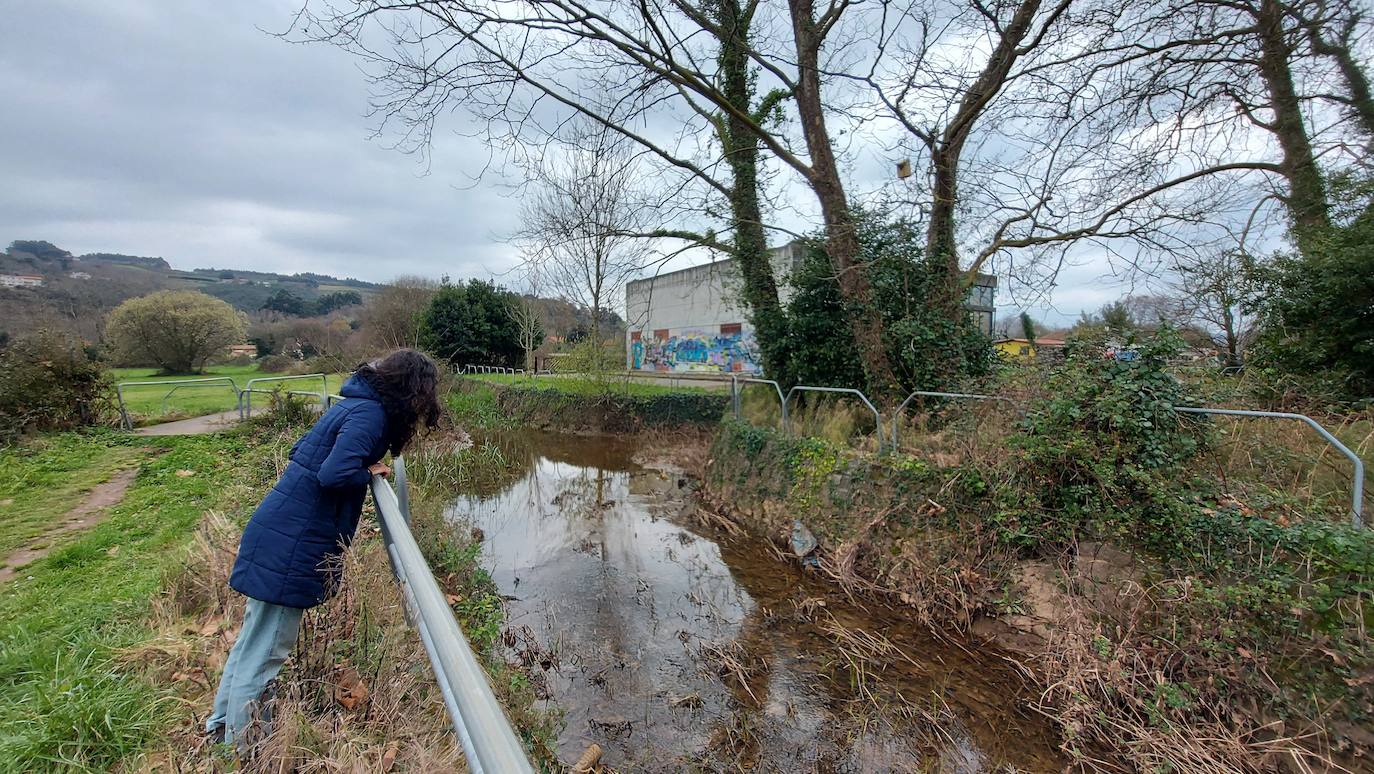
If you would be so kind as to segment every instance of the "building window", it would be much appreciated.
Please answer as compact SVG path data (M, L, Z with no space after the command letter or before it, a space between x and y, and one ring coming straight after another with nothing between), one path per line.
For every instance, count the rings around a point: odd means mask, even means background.
M738 323L734 323L730 324L720 324L720 335L725 336L738 335L742 334L742 324Z
M654 332L654 338L661 341L665 341L670 338L670 334L669 329L656 329Z
M641 331L635 331L631 333L631 342L637 342L641 341Z

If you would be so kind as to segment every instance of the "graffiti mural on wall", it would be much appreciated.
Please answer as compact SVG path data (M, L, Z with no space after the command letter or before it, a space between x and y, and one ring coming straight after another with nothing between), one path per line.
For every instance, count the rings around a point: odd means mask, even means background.
M630 349L631 368L638 370L659 371L700 371L709 372L760 373L758 349L753 331L739 326L721 326L727 330L689 328L642 332L637 340L632 338Z

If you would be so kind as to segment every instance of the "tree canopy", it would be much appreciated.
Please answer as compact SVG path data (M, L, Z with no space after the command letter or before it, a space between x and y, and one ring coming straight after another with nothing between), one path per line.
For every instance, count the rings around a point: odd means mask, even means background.
M246 328L243 318L229 304L205 294L193 291L162 291L145 296L127 300L112 311L107 322L106 339L117 361L127 365L154 366L169 374L200 372L211 357L224 351L227 346L245 341Z
M511 313L516 297L508 291L484 281L474 279L465 283L452 284L445 282L438 290L424 312L421 330L421 345L435 355L456 366L479 364L518 367L523 357L518 327Z

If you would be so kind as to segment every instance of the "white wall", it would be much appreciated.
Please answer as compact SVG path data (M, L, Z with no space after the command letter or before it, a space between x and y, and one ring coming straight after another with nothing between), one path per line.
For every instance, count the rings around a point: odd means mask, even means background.
M758 372L757 345L739 291L741 280L733 260L723 260L628 283L626 289L627 367L651 370ZM778 279L780 300L784 303L791 297L791 289L786 280L801 255L802 245L794 243L770 250L775 274ZM721 325L742 327L738 334L721 332Z

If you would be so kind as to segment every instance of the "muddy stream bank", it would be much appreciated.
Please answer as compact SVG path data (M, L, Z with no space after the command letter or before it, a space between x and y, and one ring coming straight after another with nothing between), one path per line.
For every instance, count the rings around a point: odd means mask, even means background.
M1060 771L1063 765L1047 722L1023 709L1028 688L1005 660L938 640L876 603L855 604L793 562L783 562L766 542L724 536L697 526L694 483L677 470L652 463L656 451L619 439L526 433L498 440L527 468L500 491L461 496L448 507L447 517L461 527L482 531L484 561L509 603L506 640L512 660L524 660L547 704L565 713L557 750L564 761L574 761L592 741L606 749L602 762L622 771L764 771L905 772Z

